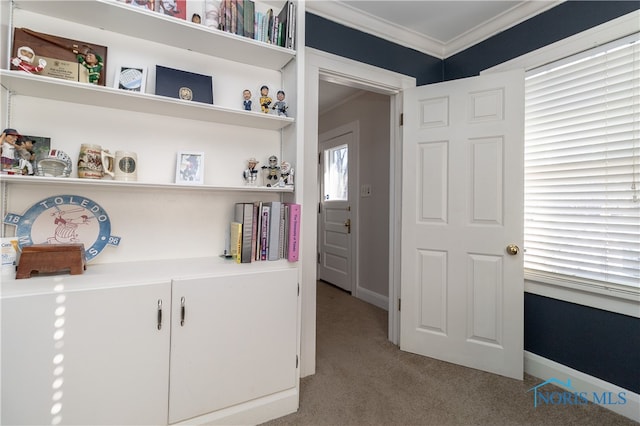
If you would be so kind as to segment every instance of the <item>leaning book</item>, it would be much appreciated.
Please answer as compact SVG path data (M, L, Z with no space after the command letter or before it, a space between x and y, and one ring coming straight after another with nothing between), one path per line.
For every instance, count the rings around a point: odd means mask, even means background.
M230 225L230 253L233 260L237 263L241 263L242 245L242 231L243 223L233 221Z

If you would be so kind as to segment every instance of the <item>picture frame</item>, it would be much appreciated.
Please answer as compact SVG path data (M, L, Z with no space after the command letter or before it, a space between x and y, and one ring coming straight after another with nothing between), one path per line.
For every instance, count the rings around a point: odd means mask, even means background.
M200 185L204 183L204 152L182 151L177 153L175 183L177 184Z
M145 93L147 76L147 68L142 66L132 65L133 66L126 65L116 67L113 86L115 88L132 92Z
M136 7L152 11L155 11L155 0L120 0L118 1L123 1L133 7Z

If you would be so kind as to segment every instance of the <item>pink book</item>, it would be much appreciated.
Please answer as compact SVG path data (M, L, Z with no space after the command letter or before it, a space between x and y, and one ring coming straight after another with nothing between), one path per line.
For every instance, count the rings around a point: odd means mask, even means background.
M301 208L300 204L291 203L289 206L289 235L288 254L287 259L291 262L298 261L299 255L299 246L300 228L301 212Z

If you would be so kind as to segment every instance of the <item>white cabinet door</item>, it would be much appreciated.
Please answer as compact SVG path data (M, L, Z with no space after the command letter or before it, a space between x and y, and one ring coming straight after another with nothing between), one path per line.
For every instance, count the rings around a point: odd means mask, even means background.
M170 282L151 285L80 291L54 293L2 299L2 424L166 424L167 418L170 296L171 292ZM158 329L158 303L162 303L162 327Z
M295 387L297 378L297 271L293 269L229 276L174 280L173 284L169 422L173 423Z

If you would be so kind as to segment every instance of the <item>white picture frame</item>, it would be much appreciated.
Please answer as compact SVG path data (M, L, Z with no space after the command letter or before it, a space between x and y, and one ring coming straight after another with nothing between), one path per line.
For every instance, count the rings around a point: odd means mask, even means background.
M204 183L204 152L182 151L177 153L175 184L200 185Z
M134 65L124 65L116 67L113 86L115 88L132 92L145 93L147 76L147 68L142 66Z

